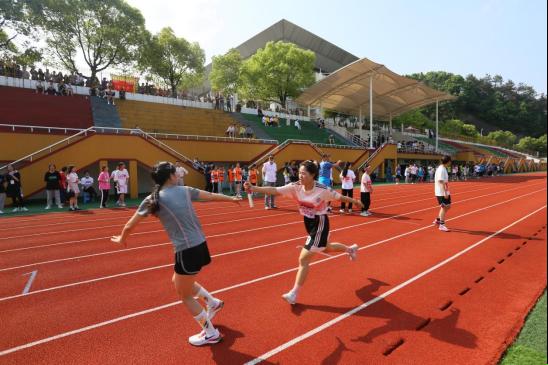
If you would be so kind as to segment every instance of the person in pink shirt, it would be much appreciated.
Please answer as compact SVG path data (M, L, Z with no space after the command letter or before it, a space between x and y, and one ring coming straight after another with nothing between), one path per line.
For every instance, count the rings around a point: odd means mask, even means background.
M345 196L317 182L319 171L318 165L312 161L306 161L301 164L299 171L299 182L286 185L282 187L259 187L246 183L245 187L246 191L288 197L298 202L300 212L304 217L305 228L309 236L299 258L299 269L297 273L293 289L281 297L290 304L295 304L299 292L307 277L310 263L317 252L346 252L352 261L356 260L358 248L356 244L349 246L339 243L329 242L328 202L337 201L354 204L361 207L361 201Z
M106 204L108 200L110 188L111 188L110 183L110 177L108 169L108 166L105 165L101 167L101 172L98 177L99 188L101 193L101 201L100 208L107 208Z

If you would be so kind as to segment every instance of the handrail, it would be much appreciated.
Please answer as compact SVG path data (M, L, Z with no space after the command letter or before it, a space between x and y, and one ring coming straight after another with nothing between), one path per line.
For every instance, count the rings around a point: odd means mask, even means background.
M192 160L186 156L164 143L147 133L139 129L138 130L141 134L141 136L147 140L149 139L153 141L155 143L161 148L167 151L176 155L184 161L192 166L194 166Z
M0 171L4 170L9 165L16 164L28 160L31 162L33 161L33 157L36 155L46 151L52 152L52 148L65 143L70 144L70 140L75 138L79 136L87 136L87 133L93 131L94 127L91 127L80 131L77 133L52 144L28 155L15 161L0 167Z
M3 127L10 128L13 132L14 130L15 132L16 128L23 129L30 129L31 133L33 133L34 129L41 130L47 130L49 134L52 130L55 131L63 131L65 135L67 131L82 131L86 129L78 128L73 128L53 127L39 126L29 125L7 124L0 124L0 128Z
M388 145L390 144L394 145L394 143L389 142L385 142L370 155L364 162L360 165L359 170L360 171L376 157L381 151L383 149Z

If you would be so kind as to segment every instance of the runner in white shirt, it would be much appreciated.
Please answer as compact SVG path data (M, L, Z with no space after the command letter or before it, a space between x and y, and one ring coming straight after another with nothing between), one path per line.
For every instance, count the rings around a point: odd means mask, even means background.
M366 165L364 169L364 173L362 177L360 189L361 195L361 201L363 206L362 209L361 216L366 217L373 215L369 210L370 205L371 201L371 195L373 192L372 181L370 175L369 176L370 170L370 165Z
M281 297L291 304L295 304L299 292L306 279L309 269L309 265L316 252L346 252L352 261L356 259L358 247L356 244L349 246L339 243L328 243L329 232L328 203L336 200L361 206L361 202L342 195L317 182L319 167L312 161L306 161L301 164L299 171L299 182L290 184L283 187L256 187L246 182L245 187L247 191L290 197L298 202L300 212L304 217L304 223L309 236L299 258L299 269L296 276L295 284L292 290Z
M178 185L181 186L185 186L184 181L184 176L188 175L189 173L189 171L184 167L182 165L180 161L176 161L175 166L176 164L176 175L178 179Z
M342 195L347 197L353 198L354 194L353 195L354 189L354 183L356 179L355 173L350 169L351 165L348 161L340 175L340 179L342 183ZM351 202L348 207L348 211L346 210L346 206L345 201L341 203L340 213L352 213L353 206Z
M128 192L129 174L123 162L118 163L118 169L112 173L113 179L116 185L116 189L118 196L118 200L116 204L122 207L126 207L125 200L125 196Z
M264 164L262 169L263 185L269 187L275 187L277 180L277 166L274 160L274 156L270 155L269 157L269 161ZM275 200L275 196L270 194L271 195L265 195L265 209L276 209Z
M448 232L449 230L445 225L445 219L447 211L450 209L451 203L451 199L448 182L449 181L449 177L447 169L451 163L451 157L446 155L442 158L441 163L438 167L436 171L434 180L435 186L435 195L437 200L440 205L439 215L433 223L439 226L440 231Z

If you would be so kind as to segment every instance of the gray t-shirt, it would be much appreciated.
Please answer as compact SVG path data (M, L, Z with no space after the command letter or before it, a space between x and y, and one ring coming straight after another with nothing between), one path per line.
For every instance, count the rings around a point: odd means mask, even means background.
M179 252L199 245L206 241L203 231L194 209L192 202L198 200L199 194L199 190L193 188L180 186L173 186L160 190L159 196L160 196L159 202L160 208L157 212L158 217L168 234L174 246L174 251ZM140 204L137 213L144 217L149 215L148 209L150 202L150 195Z

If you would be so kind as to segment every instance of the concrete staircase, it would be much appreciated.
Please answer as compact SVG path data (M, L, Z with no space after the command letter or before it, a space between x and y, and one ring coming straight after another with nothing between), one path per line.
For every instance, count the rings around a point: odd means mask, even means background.
M116 106L108 104L106 100L95 96L91 98L91 105L94 124L97 127L102 127L121 128L122 126L120 118Z

